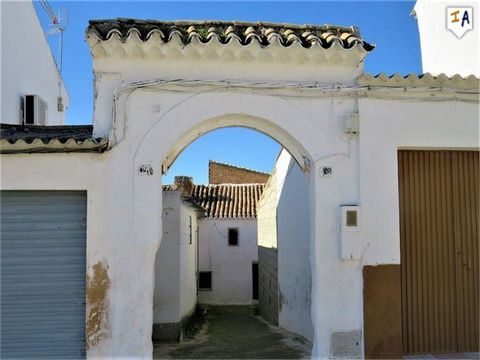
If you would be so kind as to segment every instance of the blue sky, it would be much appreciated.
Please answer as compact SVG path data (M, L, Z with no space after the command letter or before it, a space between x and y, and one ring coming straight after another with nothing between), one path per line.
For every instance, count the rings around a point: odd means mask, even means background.
M182 1L168 2L112 1L108 2L86 1L81 2L69 1L50 1L52 8L66 10L68 14L68 24L64 37L63 74L70 97L70 105L67 115L67 124L88 124L92 123L93 99L93 87L92 64L88 48L84 38L84 32L89 19L101 19L121 17L148 19L175 20L181 19L192 20L231 20L264 21L307 24L322 24L326 23L347 26L355 25L359 27L363 38L378 47L366 58L366 71L375 74L382 72L389 74L397 72L402 74L421 73L421 61L417 22L410 14L415 1L369 1L265 2L186 2ZM217 130L205 135L193 143L181 154L164 179L164 183L169 183L175 175L192 175L196 183L207 183L207 167L209 159L217 160L264 171L271 171L280 146L264 135L253 131L239 128ZM48 29L48 20L40 6L35 4L44 29ZM49 42L56 57L58 52L58 36L48 36Z

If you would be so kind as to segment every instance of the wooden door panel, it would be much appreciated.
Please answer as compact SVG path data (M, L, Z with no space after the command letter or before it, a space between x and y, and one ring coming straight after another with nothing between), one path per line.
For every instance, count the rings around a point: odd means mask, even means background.
M478 286L478 241L479 237L478 228L478 189L479 185L478 178L478 152L452 152L452 160L453 194L456 264L456 278L458 303L457 308L458 330L458 352L478 351L478 309L479 305Z
M478 151L398 151L400 218L403 350L405 354L421 353L439 353L465 351L478 351L478 268L479 237L478 228L479 213L478 208L478 183L479 160Z

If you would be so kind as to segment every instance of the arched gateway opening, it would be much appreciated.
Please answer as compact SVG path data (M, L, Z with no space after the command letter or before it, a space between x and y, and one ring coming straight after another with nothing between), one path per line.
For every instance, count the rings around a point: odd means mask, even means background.
M163 197L161 183L161 175L165 173L180 153L194 140L211 131L228 127L242 127L258 131L270 137L276 141L291 154L292 162L296 162L297 168L304 178L308 192L307 199L314 199L310 165L314 159L297 138L295 122L300 123L310 123L307 118L284 100L277 99L275 109L284 123L272 120L272 114L267 118L267 112L272 110L264 108L259 100L259 96L231 94L227 95L209 94L195 96L173 109L163 118L158 119L140 145L137 152L135 169L136 173L143 168L152 171L152 175L145 174L134 178L136 191L134 199L136 204L151 202L150 210L156 206L157 210L136 218L136 230L142 233L141 237L152 236L152 252L149 256L154 256L158 247L162 248L160 244L163 232L162 216L164 212L162 208ZM151 107L144 103L144 95L148 96L149 100L154 103L161 94L139 92L130 97L130 106L138 109ZM309 272L313 273L314 268L311 263L313 251L307 251L310 257L302 260L310 266ZM312 214L313 204L307 203L309 218L307 224L312 225L314 221ZM217 100L220 95L223 105L223 109L218 109L214 106L208 106ZM304 245L313 248L312 242L309 237ZM136 102L143 102L143 107L136 106ZM311 228L306 232L310 237L313 232ZM135 117L142 116L138 113ZM147 233L147 228L152 231Z
M192 358L231 357L247 356L251 358L302 358L310 356L313 333L310 309L311 281L308 176L289 153L270 137L249 128L235 126L216 129L207 133L197 132L197 138L186 147L174 164L182 167L173 166L163 180L162 207L162 239L155 259L155 286L153 302L153 326L154 358L182 356ZM253 153L256 158L263 157L263 162L250 159L244 153ZM225 123L235 122L236 115L225 116ZM208 181L202 175L208 168ZM255 146L254 142L259 142L264 146Z
M329 282L326 267L327 261L318 266L319 241L324 243L324 252L320 256L334 261L332 269L344 271L338 261L338 251L334 239L336 234L338 193L342 183L332 183L331 179L320 174L322 165L334 165L338 170L345 164L353 163L351 138L339 136L327 136L326 128L333 126L334 119L325 119L329 125L318 127L319 122L324 121L321 116L313 117L287 100L266 95L254 95L231 92L213 92L189 96L157 118L150 110L165 99L164 91L142 90L134 91L128 98L124 122L133 134L138 124L128 119L141 119L149 124L148 131L142 135L135 153L133 172L133 194L135 239L141 239L144 249L137 260L140 273L145 274L147 280L142 291L144 298L136 300L144 302L141 306L145 310L142 330L146 346L152 349L151 337L153 284L155 255L160 244L162 231L162 201L161 176L181 151L192 141L208 131L229 126L242 126L254 129L270 136L282 144L290 153L303 170L307 179L310 202L309 220L310 234L310 258L312 281L311 313L314 332L314 353L321 342L328 350L331 337L321 332L329 333L328 329L318 327L319 310L320 276L325 277L325 283ZM354 317L350 322L358 322L360 315L354 314L361 309L353 300L347 300L348 308L354 305L351 310ZM360 276L354 266L345 270L353 276ZM330 106L330 100L321 104L326 113ZM349 164L344 170L347 174L356 169ZM354 332L350 341L358 342L359 334ZM128 132L123 141L130 141ZM330 200L336 204L327 205ZM361 288L353 290L361 293ZM337 300L329 299L332 304Z
M90 355L104 354L107 348L120 356L152 356L152 308L155 257L162 239L162 176L184 147L206 132L228 126L242 126L259 131L275 139L287 149L299 165L308 181L310 231L309 256L312 277L311 314L314 332L313 356L322 357L335 356L362 357L362 277L358 238L350 243L348 258L340 257L340 205L345 204L358 204L358 138L345 131L344 120L358 109L353 84L356 77L362 73L362 58L373 48L361 39L355 28L252 23L147 22L120 19L91 22L86 34L93 60L96 90L94 136L109 138L112 149L107 155L113 159L107 170L129 180L121 184L114 178L110 191L124 190L125 205L114 209L117 216L131 223L128 238L114 245L115 261L113 265L115 280L111 293L122 300L110 304L110 321L115 324L110 340L90 348ZM128 163L128 173L123 172L124 163Z

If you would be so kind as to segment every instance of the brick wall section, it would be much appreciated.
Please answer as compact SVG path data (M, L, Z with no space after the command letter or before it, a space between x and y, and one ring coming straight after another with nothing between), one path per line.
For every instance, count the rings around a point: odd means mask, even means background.
M209 184L244 184L261 183L263 184L267 182L269 177L269 174L235 166L227 164L219 163L213 161L209 161Z
M259 274L259 306L260 314L268 321L274 324L278 325L278 315L279 311L278 306L278 279L277 272L278 274L277 266L278 264L277 249L259 246L258 252Z

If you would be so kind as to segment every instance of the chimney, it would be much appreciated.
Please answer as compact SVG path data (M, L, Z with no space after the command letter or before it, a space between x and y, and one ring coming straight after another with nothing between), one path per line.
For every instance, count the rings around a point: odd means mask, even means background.
M184 176L175 176L174 183L176 187L176 189L181 191L181 196L184 197L191 197L191 193L193 188L193 179L192 177Z

